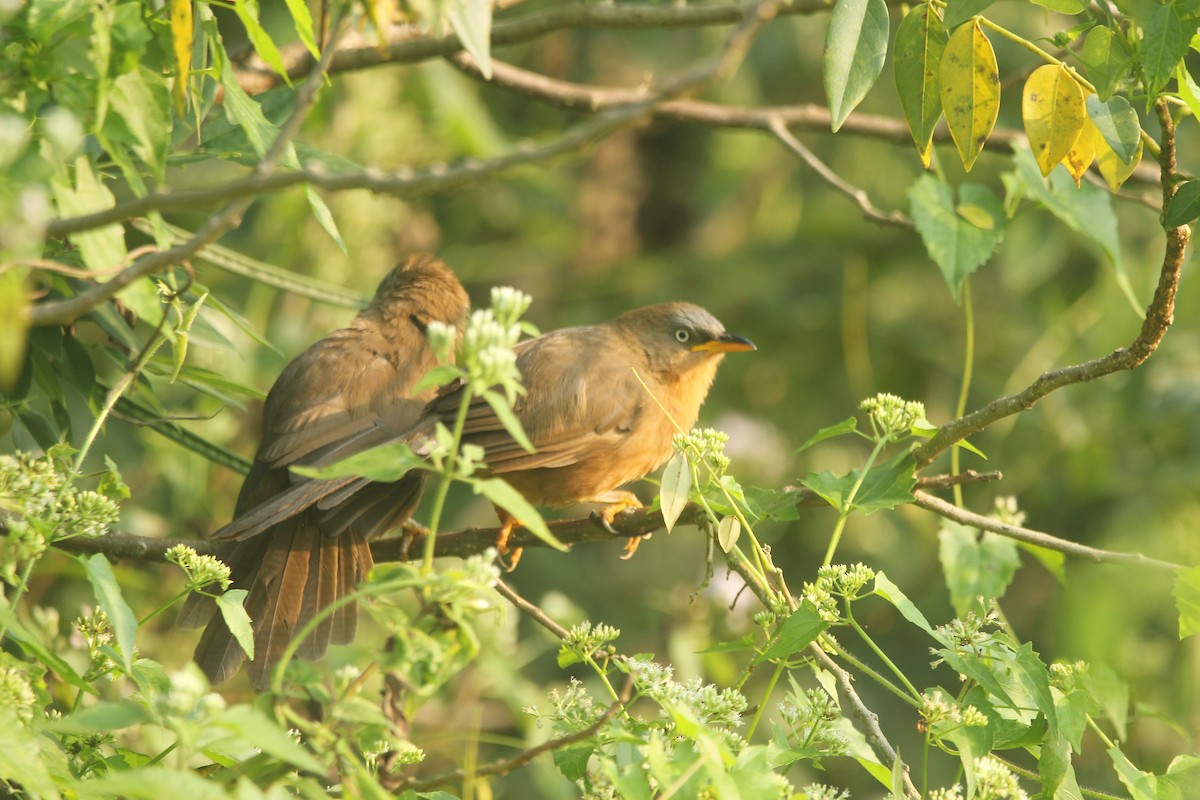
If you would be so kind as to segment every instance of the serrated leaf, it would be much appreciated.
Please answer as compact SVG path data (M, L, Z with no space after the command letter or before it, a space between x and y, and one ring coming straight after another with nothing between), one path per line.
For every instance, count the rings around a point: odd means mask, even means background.
M444 10L453 30L458 36L464 48L476 61L484 78L490 80L492 75L490 52L490 44L492 21L492 0L449 0Z
M133 655L137 629L137 620L124 598L110 564L103 554L98 553L86 559L80 558L83 564L97 602L107 615L115 636L116 642L126 674L132 670Z
M316 467L312 466L294 465L290 468L295 474L316 479L330 479L353 476L361 477L385 483L395 481L411 470L424 468L428 466L424 457L415 453L406 442L392 442L365 450L328 465Z
M1080 135L1087 117L1082 90L1063 65L1046 65L1036 69L1025 83L1022 96L1022 114L1025 130L1042 175L1046 176L1066 157Z
M997 120L1000 101L1000 83L995 55L990 42L977 19L958 27L949 37L940 66L940 77L943 111L965 169L969 172L981 151Z
M1137 769L1125 756L1118 745L1113 745L1107 752L1113 762L1115 770L1119 778L1129 792L1132 800L1160 800L1158 792L1157 779L1155 775Z
M980 13L990 6L995 0L948 0L944 13L944 26L947 31L953 30Z
M718 525L717 534L718 543L724 553L728 553L736 543L740 535L741 527L739 520L735 517L731 515L723 517Z
M588 744L578 744L555 750L553 754L553 762L563 776L569 781L579 781L586 775L588 762L595 749L594 745Z
M832 10L826 34L824 50L824 85L831 116L832 131L836 132L856 106L862 101L881 73L886 56L890 22L885 0L838 0Z
M1124 97L1115 96L1106 102L1102 102L1097 95L1089 95L1086 101L1086 110L1089 118L1108 145L1121 161L1127 163L1131 161L1141 139L1141 129L1139 120L1136 112Z
M956 614L961 617L969 610L978 610L978 597L997 600L1003 596L1020 565L1017 543L1013 540L949 521L944 521L939 532L939 557Z
M867 515L901 505L913 502L912 490L916 483L914 473L916 465L911 453L902 451L882 465L875 465L870 468L864 477L853 502L854 508Z
M1126 47L1123 39L1115 34L1108 28L1098 25L1086 37L1079 57L1087 68L1088 77L1095 88L1100 100L1107 101L1121 84L1130 76L1133 61L1133 57Z
M968 277L988 260L1001 240L1008 222L1002 206L986 187L966 183L958 190L962 203L955 204L951 188L932 175L922 175L910 188L908 193L914 222L931 258L938 266L955 300L959 300L963 284ZM986 213L992 219L990 228L968 221L959 214L959 207L970 207L974 216Z
M1151 103L1167 83L1186 51L1190 32L1186 29L1178 8L1173 4L1160 5L1155 4L1149 18L1143 25L1143 33L1138 48L1147 90L1147 102Z
M1179 614L1179 638L1182 639L1200 633L1200 566L1177 572L1172 591Z
M1178 185L1165 213L1164 227L1169 229L1190 223L1200 217L1200 180L1189 180Z
M320 56L315 37L312 17L307 4L304 0L286 0L287 6L292 17L295 28L299 38L313 58L319 60Z
M897 29L893 59L894 77L901 106L924 167L929 169L933 131L942 113L940 86L940 63L949 37L932 4L926 3L913 8L902 20Z
M800 447L793 451L793 455L801 452L824 440L852 432L856 430L857 422L856 418L852 416L834 425L825 427L821 429L802 444Z
M810 601L805 601L785 620L781 623L771 643L764 652L757 656L753 663L757 664L768 660L786 658L799 651L817 638L821 632L828 628L829 624L821 619L817 610Z
M271 69L281 76L290 87L291 82L279 50L259 21L259 7L258 0L240 0L232 5L233 9L244 26L248 37L255 51Z
M1095 141L1099 134L1091 120L1087 120L1075 143L1065 157L1062 162L1073 179L1078 189L1081 185L1081 179L1095 159L1096 151Z
M691 469L684 454L677 452L671 458L664 469L660 485L660 504L666 530L670 533L689 500L691 484Z
M170 23L172 42L174 81L172 92L176 113L182 117L186 114L189 78L194 40L194 28L192 0L170 0Z
M1139 140L1133 160L1127 163L1122 161L1102 137L1098 136L1095 141L1097 166L1101 174L1105 179L1111 191L1116 192L1132 174L1140 162L1143 152L1143 143Z
M515 489L501 478L489 478L485 479L472 479L468 481L476 493L481 494L494 504L510 514L538 538L550 546L564 552L569 548L554 536L537 510Z
M251 661L255 658L254 637L251 620L244 606L247 590L241 589L230 589L215 598L215 602L230 632Z

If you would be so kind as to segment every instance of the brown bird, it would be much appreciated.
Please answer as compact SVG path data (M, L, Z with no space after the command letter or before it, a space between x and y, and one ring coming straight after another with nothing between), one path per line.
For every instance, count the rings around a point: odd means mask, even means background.
M555 331L519 343L515 349L526 394L517 398L513 408L536 452L528 452L510 435L487 401L476 397L467 412L463 441L483 446L488 473L501 476L535 505L558 506L590 501L609 504L600 514L607 525L621 509L641 506L634 494L618 488L653 471L671 455L674 433L689 430L695 423L724 353L756 349L748 339L726 332L722 324L706 310L688 303L668 303L632 310L607 323ZM357 503L359 494L373 489L370 480L352 477L305 483L252 511L216 535L246 539L313 505L327 514ZM438 395L412 430L400 430L384 421L338 451L337 458L389 441L404 440L418 448L439 421L450 427L460 404L462 387ZM516 521L502 512L501 550Z
M344 329L333 332L288 364L268 394L263 411L263 439L237 499L235 519L286 491L301 479L289 474L289 467L340 458L334 454L363 430L384 423L395 431L413 428L434 390L413 397L411 389L437 361L426 340L425 329L432 320L455 326L461 331L469 310L469 298L447 265L429 255L414 255L383 279L369 305ZM394 484L373 484L357 493L353 503L325 512L313 507L279 521L256 537L224 544L218 556L232 567L232 586L249 590L244 605L253 622L255 657L248 671L255 687L262 689L268 683L270 671L295 633L321 609L352 590L373 564L366 540L407 520L421 495L423 473L414 472ZM180 616L183 627L207 626L193 657L213 683L224 681L236 671L246 657L209 599L193 594ZM297 654L310 660L321 657L329 644L352 641L357 623L357 607L351 603L330 616L302 645Z

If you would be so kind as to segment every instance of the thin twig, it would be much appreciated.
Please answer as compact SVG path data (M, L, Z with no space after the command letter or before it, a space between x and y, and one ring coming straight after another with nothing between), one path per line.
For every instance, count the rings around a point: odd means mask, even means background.
M768 123L770 130L778 140L796 155L823 180L831 187L847 196L858 205L865 219L909 231L916 231L915 223L900 211L886 213L874 206L865 190L860 189L852 185L831 169L791 133L781 119L777 118Z
M914 451L918 466L926 465L947 448L1004 418L1031 408L1043 397L1065 386L1092 381L1115 372L1137 368L1155 351L1172 323L1180 275L1191 230L1185 225L1166 231L1166 240L1158 284L1153 298L1147 309L1142 327L1129 346L1120 348L1105 356L1079 364L1044 373L1021 392L996 399L980 409L943 425L931 439ZM1160 101L1155 105L1159 115L1163 139L1160 156L1163 209L1167 207L1177 185L1174 127L1167 104Z
M631 674L622 689L619 699L608 706L602 716L585 729L553 739L523 751L512 758L499 760L467 772L463 769L457 769L426 779L402 779L387 787L391 791L398 793L409 791L424 792L440 787L459 783L464 780L506 774L527 764L540 755L567 747L573 744L587 740L597 735L612 718L628 703L633 691L633 682Z
M959 523L989 531L1019 541L1082 558L1098 563L1133 564L1175 571L1183 569L1183 565L1157 559L1140 554L1110 551L1083 545L1042 532L1010 524L963 509L939 498L918 490L914 492L915 504L919 507Z
M512 587L502 580L498 580L496 584L496 590L520 611L528 616L559 639L565 639L569 632L562 626L551 618L539 607L518 594Z

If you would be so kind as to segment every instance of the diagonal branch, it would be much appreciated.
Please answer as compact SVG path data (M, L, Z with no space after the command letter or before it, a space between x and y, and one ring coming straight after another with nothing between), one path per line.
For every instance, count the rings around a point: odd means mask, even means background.
M1112 551L1091 547L1038 531L1005 523L999 520L968 511L946 501L918 490L914 493L916 506L956 522L988 531L1019 541L1099 563L1132 564L1168 570L1184 569L1183 565L1157 559L1137 553L1128 553Z
M1175 299L1191 229L1185 225L1166 231L1164 254L1157 287L1139 332L1129 346L1120 348L1105 356L1079 364L1044 373L1021 392L996 399L980 409L943 425L931 439L914 451L918 466L926 465L947 448L1006 417L1031 408L1043 397L1066 386L1092 381L1115 372L1137 368L1155 351L1173 321ZM1166 101L1160 100L1156 105L1162 130L1162 143L1160 157L1163 209L1167 208L1177 186L1175 155L1175 130Z

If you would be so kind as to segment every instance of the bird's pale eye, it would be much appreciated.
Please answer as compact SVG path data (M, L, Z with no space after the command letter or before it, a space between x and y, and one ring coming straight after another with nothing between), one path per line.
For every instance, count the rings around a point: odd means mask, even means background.
M684 328L680 328L675 331L675 337L679 343L685 343L689 341L691 337L690 332Z

